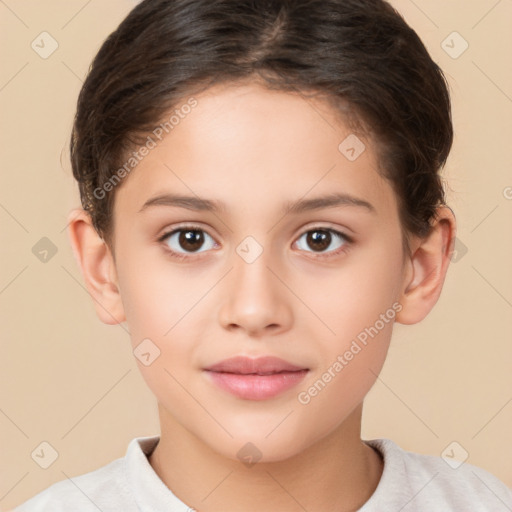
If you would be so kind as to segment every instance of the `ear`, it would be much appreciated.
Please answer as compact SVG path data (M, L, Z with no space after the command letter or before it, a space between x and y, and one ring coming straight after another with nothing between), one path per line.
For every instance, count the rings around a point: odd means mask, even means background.
M455 217L451 209L443 206L438 208L429 234L424 239L416 239L411 247L411 255L407 258L404 268L404 279L400 301L402 309L396 316L396 321L403 324L413 324L421 321L429 313L436 303L440 295L455 244L456 224Z
M68 217L68 232L73 252L83 275L87 289L93 300L97 314L102 322L112 325L125 321L125 316L117 281L114 257L109 247L96 231L88 212L82 209L76 209L71 211Z

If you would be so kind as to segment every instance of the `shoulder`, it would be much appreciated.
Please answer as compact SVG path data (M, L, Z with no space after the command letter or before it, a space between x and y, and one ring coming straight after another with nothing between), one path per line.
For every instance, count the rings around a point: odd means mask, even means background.
M124 469L124 459L117 459L109 464L94 471L79 476L67 478L52 485L13 510L13 512L39 512L52 510L56 512L74 510L85 512L103 510L114 510L115 508L106 503L108 496L115 496L121 499L130 491L125 485L123 477Z
M452 459L414 453L402 449L389 439L378 439L365 442L381 453L384 459L384 471L377 489L368 503L368 508L363 507L360 511L371 512L373 506L384 504L402 507L403 511L441 510L448 511L471 510L475 512L500 511L512 510L512 491L502 482L490 473L480 468L467 463L458 463Z
M142 440L157 439L155 438L136 438L131 441L128 447L126 456L115 460L104 466L88 473L73 477L69 477L52 485L15 508L12 512L68 512L72 510L79 512L96 512L100 510L107 512L123 510L123 512L134 512L139 510L132 492L127 474L130 470L128 463L129 457L139 451L138 442Z

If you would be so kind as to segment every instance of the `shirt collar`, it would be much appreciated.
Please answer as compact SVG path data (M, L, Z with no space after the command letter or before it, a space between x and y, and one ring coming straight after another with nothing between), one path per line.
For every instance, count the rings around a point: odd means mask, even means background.
M134 438L129 444L126 453L126 468L128 484L132 492L138 507L141 512L155 512L159 511L176 512L191 512L195 509L190 508L174 495L171 490L167 487L154 470L149 462L148 457L153 451L160 440L160 436Z
M126 453L126 468L128 484L133 494L138 507L141 512L152 512L164 510L171 512L194 512L194 510L177 498L163 482L151 466L148 459L160 440L160 436L134 438L129 444ZM386 504L400 503L404 490L394 485L397 480L405 482L407 480L403 460L398 454L399 448L390 439L374 439L374 440L363 441L382 455L384 462L383 472L375 491L368 501L362 507L359 512L370 512L381 508Z

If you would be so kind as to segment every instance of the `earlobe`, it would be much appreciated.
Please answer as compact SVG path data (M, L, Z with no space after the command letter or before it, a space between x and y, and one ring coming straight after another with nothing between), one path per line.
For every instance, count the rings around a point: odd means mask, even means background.
M396 321L403 324L413 324L421 321L432 309L440 296L453 250L455 240L456 228L455 218L452 211L447 207L439 207L436 217L432 224L431 232L423 239L416 241L404 271L404 279L400 301L403 309L396 315Z
M68 233L73 252L82 273L86 287L93 300L97 315L103 323L113 325L125 321L124 311L118 286L114 259L110 249L103 239L99 236L94 227L88 212L82 209L75 209L68 215Z

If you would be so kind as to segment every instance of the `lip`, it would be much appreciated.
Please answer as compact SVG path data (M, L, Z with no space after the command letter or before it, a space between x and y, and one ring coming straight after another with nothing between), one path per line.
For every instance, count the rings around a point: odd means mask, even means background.
M282 359L271 356L267 356L254 359L243 356L239 356L224 360L209 367L204 370L212 382L222 389L240 398L248 400L264 400L274 397L295 386L305 377L310 369L292 364Z

